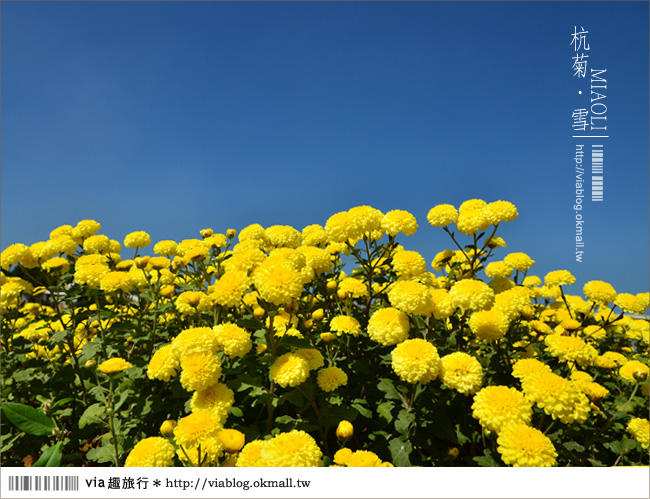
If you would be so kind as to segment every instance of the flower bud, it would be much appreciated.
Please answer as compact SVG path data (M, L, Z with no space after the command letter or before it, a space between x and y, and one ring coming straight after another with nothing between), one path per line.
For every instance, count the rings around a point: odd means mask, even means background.
M336 430L336 434L338 438L342 440L346 440L350 439L353 435L354 431L353 425L347 420L342 420L339 424Z
M256 349L257 354L261 354L265 353L268 349L268 346L265 344L261 344L257 346Z
M168 298L174 295L175 289L174 285L169 284L171 285L166 285L161 287L160 292L161 295L167 298Z
M308 320L304 320L302 324L305 329L311 329L313 326L313 320L309 319Z
M256 307L253 312L253 315L257 318L259 319L263 317L266 313L266 311L261 307Z
M160 432L162 436L166 438L170 438L173 436L173 432L174 428L177 424L175 420L166 420L161 424L160 428Z
M227 229L226 233L226 237L229 239L232 239L236 237L237 231L234 229Z
M324 312L322 308L320 308L313 312L311 316L313 320L318 321L322 320L324 316Z
M206 229L204 229L200 231L201 237L204 239L213 235L213 230L210 228Z
M243 448L245 441L245 437L243 433L237 430L233 429L224 429L219 432L218 435L219 438L224 445L226 452L233 453L237 452Z
M349 297L349 293L347 291L339 290L338 289L337 295L340 300L345 300Z
M448 455L453 459L455 460L459 455L459 449L455 447L451 447L448 451Z
M638 370L633 373L634 378L637 382L642 383L648 379L648 372L646 371Z
M96 365L96 360L92 359L89 360L85 362L84 367L90 369L95 367Z
M329 332L323 332L325 333L321 333L320 336L321 340L326 344L328 344L332 342L334 340L335 336L333 333Z
M175 256L170 267L170 270L174 273L176 273L182 269L188 263L186 259L182 257L178 256Z
M144 257L139 257L134 260L135 266L140 269L142 269L146 267L149 261L150 257L148 256L142 256Z
M329 280L327 283L327 289L330 293L331 292L335 291L338 287L338 282L334 280Z

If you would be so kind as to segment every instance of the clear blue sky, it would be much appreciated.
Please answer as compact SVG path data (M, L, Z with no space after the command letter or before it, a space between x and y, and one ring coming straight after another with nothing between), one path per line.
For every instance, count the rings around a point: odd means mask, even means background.
M357 205L369 204L383 211L406 208L418 217L419 233L401 241L430 260L439 251L453 246L442 230L429 227L425 217L431 206L474 198L511 200L519 207L519 219L498 231L508 244L496 257L522 250L538 262L532 272L543 277L550 270L568 269L579 279L568 291L579 295L586 280L601 279L612 283L619 292L647 292L649 279L648 2L304 2L1 2L2 111L1 248L17 242L29 244L46 239L53 228L91 217L102 224L102 232L120 241L133 230L147 230L154 240L200 237L198 231L209 226L219 232L252 224L289 224L299 229ZM606 68L609 138L605 140L605 201L599 204L584 201L584 263L575 263L573 108L588 106L589 82L573 76L571 36L575 25L588 29L590 67Z

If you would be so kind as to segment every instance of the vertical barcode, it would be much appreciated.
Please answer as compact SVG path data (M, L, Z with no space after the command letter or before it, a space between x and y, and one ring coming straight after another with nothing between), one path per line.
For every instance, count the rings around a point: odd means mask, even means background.
M79 476L9 476L9 491L29 491L33 490L38 491L75 491L79 490Z
M603 145L592 145L592 201L603 201L604 188L604 172L603 149Z

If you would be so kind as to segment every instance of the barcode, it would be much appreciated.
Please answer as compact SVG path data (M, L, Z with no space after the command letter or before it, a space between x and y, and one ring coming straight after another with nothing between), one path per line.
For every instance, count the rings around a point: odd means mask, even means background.
M51 491L75 491L79 490L79 476L8 476L9 491Z
M603 145L592 145L592 201L603 201L604 188L604 178Z

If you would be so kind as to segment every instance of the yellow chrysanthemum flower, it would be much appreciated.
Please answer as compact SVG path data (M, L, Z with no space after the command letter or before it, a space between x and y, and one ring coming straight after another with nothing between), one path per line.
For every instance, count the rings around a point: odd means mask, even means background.
M312 224L304 227L301 233L302 242L301 244L305 246L313 246L319 248L323 246L327 243L327 236L324 229L321 225L317 224Z
M222 428L221 422L212 411L201 410L203 411L197 411L187 416L180 419L174 429L174 438L177 445L182 446L186 449L196 447L203 441L212 437L217 437L218 433Z
M391 353L392 361L392 367L395 372L402 380L413 384L419 382L425 384L435 379L438 375L440 364L440 358L435 346L423 339L418 338L404 341L395 347Z
M303 287L301 277L291 264L277 264L260 267L254 272L253 277L254 284L260 295L264 300L277 305L282 305L290 303L294 299L300 297Z
M360 279L348 277L343 279L339 284L338 291L340 298L343 294L344 297L357 298L368 297L368 289L365 283Z
M384 215L380 210L366 205L351 208L348 213L353 217L356 226L359 228L360 232L359 237L364 234L370 235L372 239L381 239L383 232L381 225ZM355 239L353 236L351 239Z
M497 309L483 310L474 313L470 316L469 325L472 332L479 338L490 341L497 340L503 337L507 332L509 328L510 322L504 313Z
M125 248L144 248L151 244L151 240L150 235L143 231L137 231L129 234L125 236L124 243Z
M398 252L393 256L392 263L393 268L398 276L403 279L411 279L426 273L426 263L420 252L403 250Z
M234 403L234 392L226 385L222 383L217 383L202 390L193 393L190 403L191 412L208 411L213 413L219 422L223 423L227 418L230 411Z
M368 325L368 334L371 339L385 346L389 346L397 344L407 339L409 334L410 326L408 318L406 314L395 308L387 307L375 311L370 318Z
M171 343L173 353L179 360L184 356L194 353L214 354L218 349L218 341L213 329L208 327L195 327L183 330Z
M465 395L473 394L481 387L483 380L483 369L477 359L463 352L455 352L441 358L440 378L445 385Z
M181 384L187 391L193 391L204 390L217 383L221 374L221 360L216 356L211 354L201 353L192 353L181 357L180 363L181 369L180 380Z
M650 445L650 424L648 419L644 418L634 418L627 424L626 431L632 435L634 439L638 441L644 449L648 449Z
M540 431L525 424L511 424L504 428L498 437L497 442L498 446L497 450L505 464L517 467L550 467L556 464L557 453L550 439Z
M317 376L317 384L324 392L329 392L333 391L341 386L347 385L348 377L346 373L341 369L334 366L333 366L322 369Z
M570 285L575 283L576 279L569 271L563 270L558 270L547 273L545 277L544 282L547 287L556 286Z
M564 424L575 422L581 423L585 421L590 411L590 405L587 396L569 381L553 373L541 372L522 379L522 388L527 397L535 403L554 419L560 419Z
M176 242L172 240L162 240L155 244L152 252L155 254L168 257L172 257L178 255L178 246Z
M486 216L486 211L479 209L470 209L466 210L460 210L456 225L459 232L468 235L474 235L478 232L487 229L487 227L491 225L490 218Z
M481 281L470 279L465 279L455 282L449 292L450 297L454 303L455 306L460 308L464 311L470 310L479 311L490 309L494 303L495 296L494 292L488 285Z
M474 397L474 400L472 405L473 417L479 420L482 427L489 430L498 432L505 426L514 423L529 424L532 416L532 402L527 399L524 394L512 387L502 386L489 386L481 389Z
M385 214L381 222L381 228L390 236L395 236L401 232L407 236L415 234L417 230L418 226L416 219L412 214L404 210L391 210Z
M20 262L30 251L28 246L20 243L14 244L6 248L0 255L0 260L2 269L7 270L12 266Z
M199 314L212 308L212 302L209 297L209 296L202 292L198 291L186 291L177 296L175 303L175 307L182 315L191 316Z
M343 334L349 334L353 336L358 336L361 331L361 327L358 321L354 318L349 316L344 315L340 315L333 318L330 322L330 329L335 332L336 332L339 337Z
M642 314L647 307L643 299L640 299L639 296L634 295L627 293L620 293L616 295L614 300L614 304L627 312L635 314Z
M322 452L314 439L304 431L296 430L286 433L281 433L266 442L261 449L260 454L260 459L266 466L275 467L317 467L322 466Z
M516 207L513 203L507 201L499 200L488 204L488 209L493 213L496 218L496 222L492 223L508 222L513 221L518 217L518 211Z
M149 379L158 379L166 382L170 380L170 378L175 376L177 372L180 368L180 364L179 360L172 350L172 345L168 344L158 349L152 357L147 370L147 375Z
M431 314L433 310L433 305L431 293L431 289L427 286L416 281L398 281L391 285L388 291L388 298L391 306L405 313L426 316Z
M243 294L248 290L251 281L246 272L240 271L231 271L223 274L221 278L217 280L210 290L210 297L218 304L228 307L234 307L240 304Z
M250 334L244 329L232 323L227 323L215 326L214 325L213 330L219 346L228 357L242 357L248 353L252 348L252 342Z
M261 461L260 453L267 441L261 440L255 440L246 444L242 449L237 458L235 466L238 467L262 467L266 465Z
M637 360L628 361L620 368L619 373L624 379L632 383L637 383L646 381L650 372L649 367L645 364Z
M265 231L266 236L270 246L278 248L283 247L296 248L301 244L302 236L300 232L291 226L283 225L275 225L267 228Z
M127 457L125 463L124 467L171 467L175 452L174 447L166 438L158 437L150 437L144 439L137 443Z
M318 350L313 348L307 349L298 349L294 354L301 356L307 360L310 371L318 369L324 365L324 358L322 354Z
M66 258L60 257L54 257L47 260L42 264L42 268L48 272L55 274L62 274L68 271L70 266L69 262Z
M592 365L598 355L597 351L593 346L589 345L582 339L574 336L565 336L561 334L552 334L545 336L544 341L547 346L547 350L555 357L559 358L562 362L576 362L581 366Z
M309 363L303 356L292 353L287 353L277 358L271 366L270 371L272 379L282 387L295 387L307 380L309 376Z
M530 269L535 263L527 254L518 252L508 254L504 259L504 262L512 266L516 270L520 272L524 272ZM537 286L541 285L541 281L538 277L534 284L525 284L528 285L532 285Z
M344 243L350 240L355 240L361 237L362 231L359 225L359 220L348 212L347 211L334 214L326 221L325 230L329 242L337 243L338 242Z
M583 288L583 292L586 298L591 301L599 304L606 305L615 300L617 293L612 285L603 281L590 281L585 284Z
M128 362L124 359L119 357L114 357L98 365L98 370L105 374L110 375L115 374L128 369L132 367L132 364Z
M453 205L447 204L441 204L432 208L427 215L427 219L430 224L435 227L443 227L456 222L459 216L458 211Z
M515 268L510 264L504 261L496 261L488 264L485 268L485 275L490 278L509 278Z

